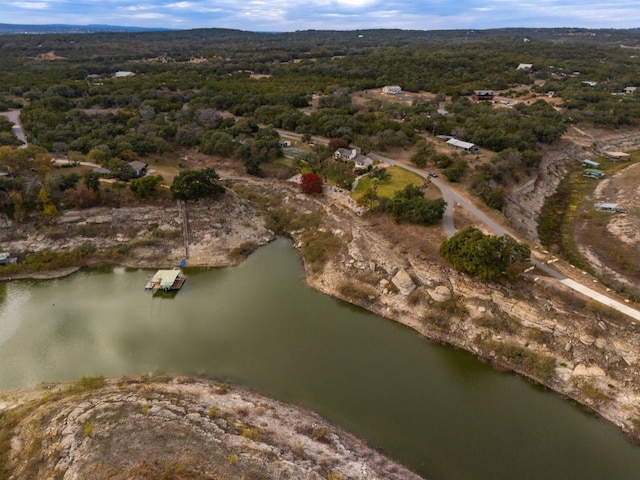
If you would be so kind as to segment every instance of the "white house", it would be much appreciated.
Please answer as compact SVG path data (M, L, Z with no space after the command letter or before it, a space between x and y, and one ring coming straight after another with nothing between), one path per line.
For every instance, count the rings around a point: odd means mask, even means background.
M373 164L372 160L366 156L358 153L357 149L353 149L339 148L334 152L333 157L336 160L340 160L346 162L353 161L356 168L361 169L367 168Z
M518 65L517 70L524 70L528 72L530 72L533 68L533 64L523 63L522 63Z
M126 77L133 76L136 74L130 71L118 71L113 75L117 78L122 78Z

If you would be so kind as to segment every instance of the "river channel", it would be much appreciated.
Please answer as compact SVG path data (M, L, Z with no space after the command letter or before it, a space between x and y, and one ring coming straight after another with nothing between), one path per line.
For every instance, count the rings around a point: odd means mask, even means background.
M640 447L630 443L619 430L551 392L545 391L513 375L497 372L467 353L428 342L409 329L319 293L305 285L300 261L289 240L279 239L254 253L240 267L186 272L189 280L174 298L161 298L143 290L150 271L111 270L82 272L57 280L0 283L0 389L4 390L49 381L68 381L95 375L116 376L160 371L168 373L202 375L248 386L270 396L311 408L431 480L555 480L640 480Z

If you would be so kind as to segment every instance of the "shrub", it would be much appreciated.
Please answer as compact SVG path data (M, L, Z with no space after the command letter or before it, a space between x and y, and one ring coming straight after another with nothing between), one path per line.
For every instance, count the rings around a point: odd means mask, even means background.
M375 292L371 289L349 281L343 281L338 287L339 293L348 299L364 301L368 301L370 297L374 295Z
M306 173L302 175L301 188L302 192L309 194L318 194L323 192L323 182L322 177L314 173Z
M490 316L486 315L488 316L483 316L474 320L477 325L482 327L487 328L497 333L504 333L513 334L517 332L519 327L518 323L513 320L509 317L500 317Z
M257 248L256 242L247 241L249 242L243 242L242 244L235 248L229 253L229 257L233 260L241 260L245 258Z
M338 253L341 247L342 243L339 238L332 233L326 231L317 230L304 233L302 239L303 245L301 249L304 259L309 265L312 271L317 273L323 269L326 263Z
M499 277L513 264L526 261L530 256L530 248L526 245L520 243L508 236L497 237L483 234L480 230L473 227L468 227L442 243L439 250L440 255L451 262L457 270L474 275L485 280L493 280Z
M258 441L259 437L259 432L257 428L251 428L245 425L243 425L241 435L244 437L249 439L253 441Z
M188 200L193 200L201 198L210 197L216 198L222 196L225 192L224 186L219 183L219 177L213 168L206 168L201 170L187 170L182 172L177 176L174 179L170 189L175 199Z
M531 350L511 342L502 343L496 342L488 342L486 346L489 350L493 350L496 354L505 358L511 363L532 375L547 380L551 378L555 375L556 360L551 356Z
M83 431L85 436L91 436L93 432L94 424L95 423L94 419L90 419L85 422L83 427Z
M449 298L441 302L435 302L434 307L443 312L452 315L456 314L461 315L466 314L466 309L463 297L454 295Z
M433 225L439 222L442 218L444 214L446 206L446 202L442 199L431 200L424 198L424 194L419 188L412 184L409 184L402 190L395 193L393 198L388 200L385 204L385 211L393 216L396 222L407 221L411 223L426 225Z
M600 403L608 403L611 399L607 394L601 391L594 385L590 381L584 380L578 380L578 389L581 395L595 402Z
M102 388L106 385L106 380L101 376L96 376L94 377L82 377L74 386L71 390L80 391L87 391L94 390Z
M442 171L444 175L450 182L457 182L463 177L467 170L468 164L465 159L459 159L454 161L452 165Z

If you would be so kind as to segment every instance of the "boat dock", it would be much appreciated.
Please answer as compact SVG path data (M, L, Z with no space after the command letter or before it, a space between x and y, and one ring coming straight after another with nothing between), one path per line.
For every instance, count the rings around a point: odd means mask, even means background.
M145 290L149 290L154 291L158 290L169 291L175 291L181 289L186 280L180 269L173 269L169 270L158 270L154 276L149 280L145 286Z

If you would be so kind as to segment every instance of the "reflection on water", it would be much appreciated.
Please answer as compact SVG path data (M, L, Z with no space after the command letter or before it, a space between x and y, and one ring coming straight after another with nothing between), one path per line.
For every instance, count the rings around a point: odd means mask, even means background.
M83 272L64 279L45 282L15 282L6 285L6 299L0 306L0 389L50 381L73 380L83 376L139 374L157 371L185 374L202 374L244 384L277 398L307 406L362 437L430 479L582 479L640 479L640 449L630 444L614 427L512 375L498 373L466 353L426 342L408 329L309 289L301 280L303 272L289 241L279 240L257 252L238 268L187 271L188 280L181 291L168 300L143 290L150 271Z

